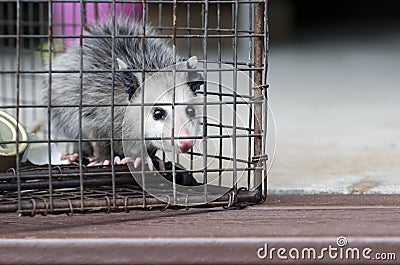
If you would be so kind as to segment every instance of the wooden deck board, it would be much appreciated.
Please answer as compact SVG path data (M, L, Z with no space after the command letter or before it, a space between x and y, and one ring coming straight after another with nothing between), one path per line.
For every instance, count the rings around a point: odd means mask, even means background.
M64 264L84 258L91 262L97 262L148 263L220 263L267 262L257 258L255 251L265 243L288 247L336 245L336 239L340 236L346 237L350 247L360 247L368 245L375 250L396 252L400 260L400 195L271 195L266 203L241 210L227 210L220 208L206 209L152 211L133 211L129 213L75 215L71 217L64 215L54 216L18 217L14 214L0 214L0 256L9 256L8 262L21 263L20 257L31 258L33 263L54 262L61 253L69 254L56 261ZM84 251L80 254L75 254L77 250ZM394 260L386 263L395 264ZM41 256L40 251L47 254ZM0 259L0 263L4 263L4 259ZM378 264L386 264L382 260ZM273 260L278 263L283 260Z

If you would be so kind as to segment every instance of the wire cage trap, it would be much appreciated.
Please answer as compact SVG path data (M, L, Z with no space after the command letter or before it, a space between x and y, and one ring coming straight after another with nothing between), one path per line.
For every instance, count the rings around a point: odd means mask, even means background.
M0 212L15 212L23 215L98 212L126 212L136 209L153 209L221 206L228 207L239 207L262 202L266 197L267 154L267 134L268 0L240 1L76 1L26 1L0 2L3 11L0 27L0 87ZM87 90L102 85L109 91L99 99L87 100L91 95ZM97 50L104 39L110 46L105 53L88 58L88 46ZM117 30L122 19L136 25L139 30L126 32ZM59 133L58 128L66 125L77 127L77 135ZM169 91L169 98L163 101L148 100L160 94L160 88ZM164 56L172 63L166 67L161 67L152 61ZM123 44L130 41L137 46L133 52L120 51ZM111 24L103 34L92 34L93 30L107 23ZM96 157L100 145L109 160ZM139 56L134 66L126 55ZM153 43L161 44L161 49L148 50ZM195 80L185 80L181 89L181 78L195 76ZM109 134L95 134L103 128L108 129ZM133 149L140 151L135 157L128 152ZM75 51L76 62L68 55ZM195 67L190 60L197 57ZM98 80L107 80L107 87ZM75 90L63 88L74 85ZM121 129L117 120L123 120ZM126 96L118 101L119 95ZM94 112L100 113L93 119ZM189 97L189 104L183 94Z

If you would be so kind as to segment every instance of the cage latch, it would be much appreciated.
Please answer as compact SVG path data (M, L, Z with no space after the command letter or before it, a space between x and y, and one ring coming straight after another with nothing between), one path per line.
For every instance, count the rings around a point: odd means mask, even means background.
M260 90L268 89L269 88L269 84L265 84L261 85L252 87L254 90L257 89L262 89Z
M266 154L261 155L252 157L252 161L254 164L263 163L268 160L268 155Z

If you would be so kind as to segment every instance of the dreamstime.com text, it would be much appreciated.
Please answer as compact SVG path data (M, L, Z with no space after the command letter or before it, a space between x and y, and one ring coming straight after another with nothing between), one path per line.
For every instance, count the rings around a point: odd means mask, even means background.
M392 252L382 253L384 252L374 252L372 248L367 247L363 248L351 247L347 246L348 244L347 238L343 237L338 237L335 245L331 245L321 248L306 247L302 248L290 248L280 247L278 248L269 246L267 242L257 250L257 257L260 259L266 259L273 260L271 259L291 260L324 260L328 259L337 260L377 260L375 261L384 260L396 260L396 253Z

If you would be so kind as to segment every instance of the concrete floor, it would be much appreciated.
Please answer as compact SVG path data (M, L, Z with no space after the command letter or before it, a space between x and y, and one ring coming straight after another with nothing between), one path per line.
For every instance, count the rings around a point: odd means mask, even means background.
M286 192L317 193L323 192L344 193L400 193L400 50L400 34L383 34L367 39L349 37L341 40L335 39L321 41L311 38L307 41L301 41L296 44L276 47L272 46L270 54L270 104L275 117L276 127L276 155L269 176L269 188L272 193Z

